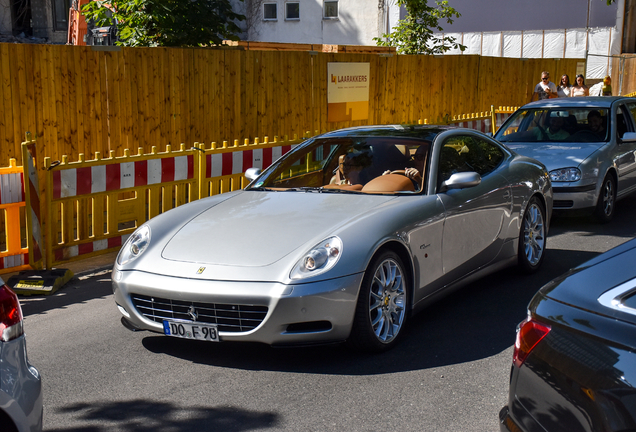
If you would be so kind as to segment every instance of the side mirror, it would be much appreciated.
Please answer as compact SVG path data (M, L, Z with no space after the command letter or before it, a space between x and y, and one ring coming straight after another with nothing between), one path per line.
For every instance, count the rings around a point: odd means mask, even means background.
M621 139L621 142L636 142L636 133L634 132L625 132Z
M246 169L245 176L249 181L252 181L256 179L261 174L262 170L259 168L253 168Z
M444 191L452 189L460 189L477 186L481 183L481 177L478 173L474 172L462 172L453 174L449 179L442 183L440 190Z

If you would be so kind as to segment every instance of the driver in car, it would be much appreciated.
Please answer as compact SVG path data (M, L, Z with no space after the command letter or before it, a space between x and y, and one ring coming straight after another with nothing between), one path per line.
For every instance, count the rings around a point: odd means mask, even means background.
M422 183L423 175L425 168L427 156L429 145L420 145L415 152L411 158L413 162L414 167L408 167L404 169L404 175L410 179L416 184L421 187ZM386 170L388 171L383 172L383 176L391 173L391 170Z
M587 116L588 122L589 130L594 133L601 138L605 137L605 132L604 121L602 116L599 111L595 110L591 110Z

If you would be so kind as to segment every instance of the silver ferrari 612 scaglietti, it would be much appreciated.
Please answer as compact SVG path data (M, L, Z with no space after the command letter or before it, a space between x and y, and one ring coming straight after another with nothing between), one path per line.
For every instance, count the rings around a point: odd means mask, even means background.
M352 128L328 133L306 140L262 172L254 167L245 174L252 182L243 190L216 195L173 209L140 226L121 249L113 270L114 297L127 328L150 330L170 336L209 341L254 341L274 345L308 344L347 341L360 350L381 351L390 348L399 338L410 315L452 289L511 264L528 273L537 270L543 261L552 206L551 184L547 170L540 162L517 154L477 131L439 126L376 126Z

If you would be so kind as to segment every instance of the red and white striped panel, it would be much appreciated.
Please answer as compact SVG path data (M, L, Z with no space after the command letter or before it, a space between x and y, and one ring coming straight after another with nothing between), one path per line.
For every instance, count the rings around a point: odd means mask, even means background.
M482 119L480 120L468 120L461 122L450 124L455 126L460 127L472 129L480 131L484 133L492 132L491 125L491 119Z
M22 254L7 256L0 259L0 269L6 269L18 267L29 264L28 253L26 254Z
M55 261L57 262L70 259L78 256L87 254L98 251L121 247L126 241L131 234L127 234L121 236L98 240L91 242L62 248L54 250Z
M43 259L42 248L44 246L41 228L40 198L39 191L39 183L36 166L36 152L35 143L26 145L27 153L27 160L25 161L28 175L29 201L27 205L30 209L31 226L32 248L31 252L33 261L32 266L39 267L38 263Z
M105 165L98 165L89 167L60 170L53 173L53 199L57 199L136 187L190 179L194 179L194 161L192 155L181 156Z
M25 198L23 177L23 173L13 173L9 174L0 174L0 204L8 204L24 202Z
M268 167L280 157L290 151L295 145L267 148L215 154L210 154L206 155L206 178L218 177L245 173L248 168L259 168L264 169Z
M495 114L496 118L496 125L497 129L501 127L502 125L511 115L510 113L497 113Z

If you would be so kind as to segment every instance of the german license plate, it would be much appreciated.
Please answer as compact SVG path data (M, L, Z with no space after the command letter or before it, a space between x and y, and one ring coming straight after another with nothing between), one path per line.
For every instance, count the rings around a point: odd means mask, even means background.
M219 342L220 340L218 334L217 326L212 324L206 324L164 320L163 322L164 334L170 336L183 338Z

